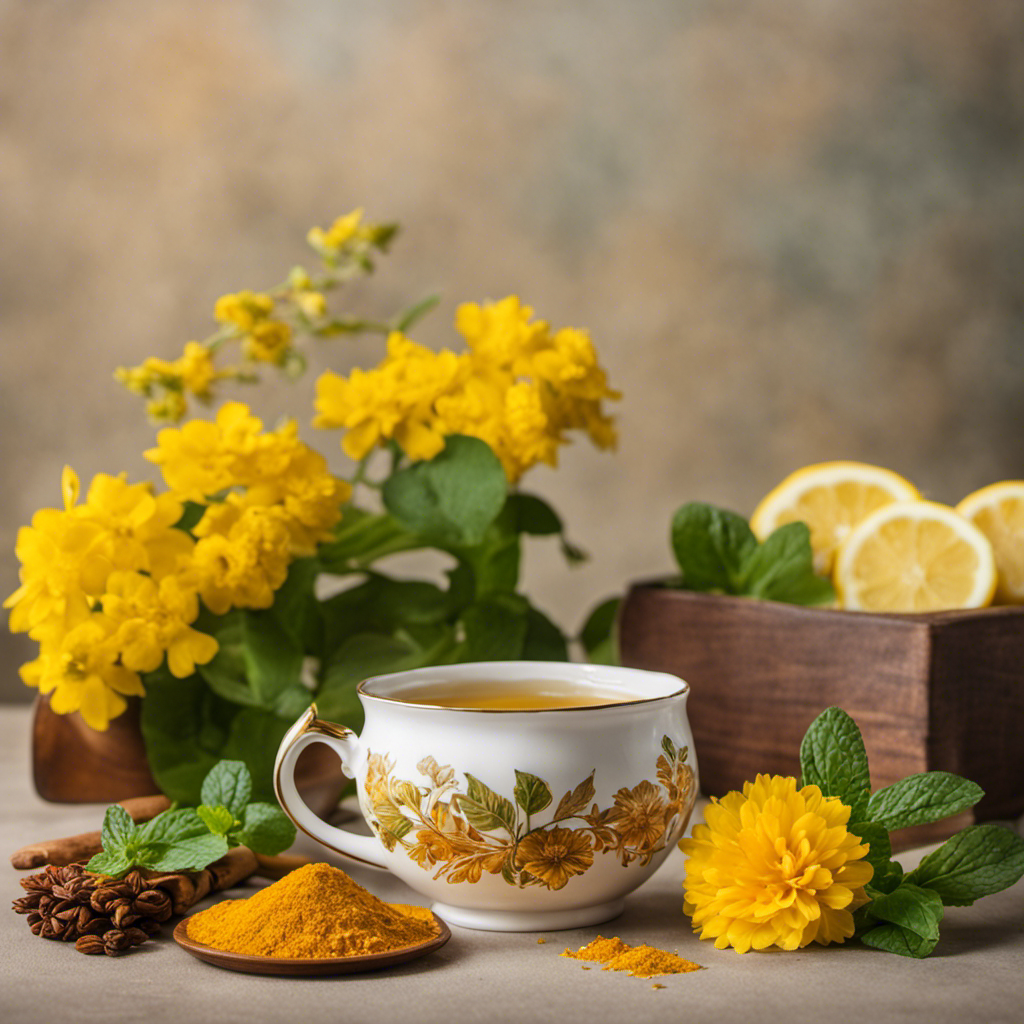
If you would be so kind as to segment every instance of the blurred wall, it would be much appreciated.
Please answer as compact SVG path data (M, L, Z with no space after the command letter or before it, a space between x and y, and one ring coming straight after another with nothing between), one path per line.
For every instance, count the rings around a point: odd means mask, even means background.
M1024 280L1024 6L1017 0L662 0L590 3L303 0L0 0L0 590L15 589L14 534L38 506L59 503L60 466L150 476L141 452L153 438L138 402L111 381L112 368L158 354L173 358L185 340L209 333L212 301L224 291L269 285L305 254L304 231L360 204L373 219L400 219L405 232L374 280L352 292L354 306L390 314L401 301L438 289L445 301L417 337L432 344L459 344L450 327L457 302L519 293L552 323L590 327L614 384L622 389L620 452L601 455L581 443L565 452L560 470L536 469L526 483L556 504L593 560L571 572L539 544L527 555L526 590L568 629L577 625L589 606L634 578L669 570L668 519L681 502L699 497L749 513L759 496L797 465L838 457L880 462L906 474L934 498L951 502L988 481L1024 474L1021 444ZM306 380L245 396L270 417L285 409L308 425L315 372L376 361L380 345L369 339L322 345ZM2 633L0 696L30 698L13 672L30 645ZM318 434L320 449L336 451L335 438Z

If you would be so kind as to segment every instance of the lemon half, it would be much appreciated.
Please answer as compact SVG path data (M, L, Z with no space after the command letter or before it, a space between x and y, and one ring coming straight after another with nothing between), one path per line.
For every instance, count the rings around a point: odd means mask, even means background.
M912 500L921 497L915 486L895 472L873 465L849 461L834 461L806 466L787 477L762 500L751 517L750 526L757 537L762 541L778 527L793 521L804 521L810 529L815 571L826 576L831 573L837 549L852 528L874 510L892 502Z
M996 587L997 573L992 545L980 530L950 507L933 502L920 500L891 503L875 510L854 527L838 551L833 581L843 609L894 612L923 612L959 608L978 608L990 604Z
M965 497L956 507L956 511L980 529L992 544L998 575L996 599L1002 603L1024 604L1024 481L1010 480L989 485Z

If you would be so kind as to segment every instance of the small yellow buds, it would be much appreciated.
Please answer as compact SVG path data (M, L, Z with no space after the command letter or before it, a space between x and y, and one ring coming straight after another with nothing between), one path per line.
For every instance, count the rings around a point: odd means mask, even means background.
M264 362L283 365L291 345L292 333L291 329L284 321L274 320L266 320L254 325L243 341L243 350L248 359L258 362Z
M214 310L214 318L223 324L236 327L240 331L250 331L254 325L269 317L274 309L274 301L268 294L244 291L237 293L223 295L217 300Z
M312 228L307 235L307 241L316 250L324 255L336 255L348 244L366 235L367 229L360 226L363 214L363 208L357 208L349 213L337 218L326 231L318 227Z
M173 362L150 357L140 366L127 368L122 367L115 370L115 378L131 392L148 398L147 411L153 422L178 423L188 412L187 394L205 403L212 399L212 384L218 379L236 376L236 370L216 370L211 350L200 342L189 341L181 357Z

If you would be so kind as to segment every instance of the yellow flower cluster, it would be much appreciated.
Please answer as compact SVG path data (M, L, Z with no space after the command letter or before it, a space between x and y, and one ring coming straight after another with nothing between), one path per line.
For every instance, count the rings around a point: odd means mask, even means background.
M200 342L190 341L185 346L182 356L178 360L170 361L150 357L137 367L120 367L115 372L115 378L130 391L148 398L147 412L154 421L181 421L187 410L187 399L190 395L205 404L212 399L212 386L217 380L238 377L235 369L218 370L215 366L211 350Z
M587 332L570 327L555 331L512 295L498 302L484 305L465 304L457 311L456 326L467 342L468 351L460 355L446 349L436 353L395 332L389 337L387 357L371 371L354 370L347 378L329 371L318 378L315 427L345 429L341 447L352 459L361 460L376 447L393 439L412 460L430 459L440 451L448 434L464 434L484 440L500 459L512 483L537 462L556 465L559 446L567 442L566 432L582 429L600 449L613 447L617 439L613 421L604 411L602 402L620 397L609 385Z
M173 650L170 666L176 675L188 675L196 663L207 663L217 651L215 640L190 628L199 610L187 565L195 543L188 534L173 527L184 511L181 501L172 494L155 495L148 484L129 484L124 478L98 474L91 483L84 503L79 504L79 478L67 467L63 475L64 509L41 509L18 535L16 552L21 564L21 585L3 604L11 609L10 629L27 633L41 644L39 657L20 670L24 681L51 696L51 706L58 712L79 711L90 726L100 730L126 707L125 697L144 693L138 673L157 667L166 653Z
M816 785L798 789L796 778L759 775L754 783L746 783L742 792L732 792L705 808L705 823L694 826L692 837L679 843L687 856L684 907L701 939L714 939L716 948L734 947L739 953L776 946L788 951L814 943L841 943L855 933L852 912L869 901L863 888L873 877L873 867L864 860L869 846L847 830L851 810L837 798L824 796Z
M351 486L330 474L325 459L298 439L294 421L266 432L261 421L242 403L225 403L213 422L192 420L179 429L167 428L158 433L157 446L145 455L159 466L170 491L180 498L208 506L192 532L197 539L191 560L202 602L219 615L231 607L264 608L271 606L274 591L283 583L292 558L313 553L318 542L328 537L341 516L341 505L351 497Z
M217 640L193 627L202 602L217 615L236 607L269 608L293 558L313 553L317 543L329 536L352 489L329 473L324 459L297 438L294 422L268 433L243 404L223 405L214 423L191 421L180 430L163 430L148 457L160 466L170 492L155 495L151 486L99 473L80 504L78 477L68 468L63 477L64 509L41 509L17 537L21 585L6 601L12 631L25 632L40 643L39 658L21 668L24 682L51 696L51 707L58 712L80 711L89 726L100 730L125 709L127 696L144 694L140 674L157 669L166 659L171 674L183 679L216 656ZM191 533L178 528L187 499L207 506Z
M268 294L245 291L237 293L224 295L215 303L214 316L217 321L235 330L241 339L243 351L247 358L253 361L283 365L292 346L292 329L285 321L273 317L276 301Z

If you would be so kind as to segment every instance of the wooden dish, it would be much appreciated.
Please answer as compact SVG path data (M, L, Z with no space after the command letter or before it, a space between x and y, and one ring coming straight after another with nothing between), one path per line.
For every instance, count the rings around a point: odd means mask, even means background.
M235 953L213 948L190 939L187 934L187 918L182 919L174 929L173 937L180 947L197 958L221 968L252 974L300 976L331 975L376 970L399 964L428 954L443 946L451 937L450 930L441 919L433 915L440 932L436 937L421 943L382 953L331 958L283 958Z

